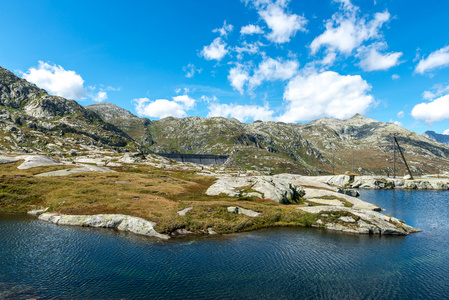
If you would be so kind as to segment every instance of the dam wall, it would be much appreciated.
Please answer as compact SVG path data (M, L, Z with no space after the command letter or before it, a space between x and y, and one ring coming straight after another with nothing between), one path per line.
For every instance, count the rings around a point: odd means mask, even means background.
M196 154L175 154L159 153L155 153L160 156L161 156L178 161L183 162L189 162L198 164L209 165L219 165L224 164L229 157L230 156L224 155L218 155Z

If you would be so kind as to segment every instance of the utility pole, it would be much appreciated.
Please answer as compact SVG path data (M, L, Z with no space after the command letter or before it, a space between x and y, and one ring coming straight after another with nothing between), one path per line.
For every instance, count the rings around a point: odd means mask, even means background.
M398 149L400 153L405 164L410 176L411 181L412 180L414 179L411 171L408 165L404 155L397 140L395 136L394 135L394 140L398 147Z
M396 178L396 164L395 149L395 134L393 134L393 178Z
M354 175L354 150L352 150L352 172Z

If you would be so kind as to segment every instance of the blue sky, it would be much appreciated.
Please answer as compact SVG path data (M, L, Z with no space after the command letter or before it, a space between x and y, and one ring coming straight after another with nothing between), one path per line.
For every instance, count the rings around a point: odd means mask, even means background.
M244 122L267 120L287 122L306 122L322 117L347 118L357 113L385 122L395 122L408 129L421 133L427 130L449 133L449 1L435 0L317 0L313 1L285 0L237 0L93 1L0 1L0 65L54 94L77 100L82 105L108 101L131 111L137 115L157 119L167 116L214 116L235 117Z

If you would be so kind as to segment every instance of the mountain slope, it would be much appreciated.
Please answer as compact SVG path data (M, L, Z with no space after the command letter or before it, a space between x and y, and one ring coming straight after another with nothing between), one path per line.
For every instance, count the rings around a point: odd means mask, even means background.
M82 149L81 145L89 145L95 147L123 147L133 142L131 138L121 130L109 123L103 121L99 115L86 109L75 101L56 96L48 95L46 91L18 77L9 71L0 67L0 149L22 152L33 152L66 151L70 149Z

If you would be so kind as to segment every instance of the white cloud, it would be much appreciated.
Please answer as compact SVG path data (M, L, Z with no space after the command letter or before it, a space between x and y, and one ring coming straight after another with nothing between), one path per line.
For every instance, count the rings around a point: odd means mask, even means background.
M257 10L259 15L266 23L271 32L266 35L267 39L275 43L281 44L289 42L291 37L295 36L295 35L298 30L302 31L306 31L305 25L307 24L307 19L303 16L288 13L286 10L289 0L279 0L275 1L271 0L253 0L252 2Z
M357 49L358 54L356 55L361 59L360 64L361 68L365 71L387 70L388 69L399 64L400 63L399 59L403 53L401 52L393 52L382 54L379 51L386 48L387 44L383 42L375 43L367 47L363 46Z
M238 53L237 57L239 60L243 59L243 53L254 54L260 53L260 46L264 45L259 42L253 43L247 43L245 40L242 44L242 47L236 46L233 50Z
M372 89L370 85L358 75L353 76L349 75L344 76L332 71L327 71L322 73L311 72L310 74L305 74L299 75L290 80L284 93L284 98L287 103L286 112L278 118L279 121L292 122L310 120L326 116L338 118L342 119L350 117L357 113L365 113L371 105L375 102L373 97L367 93Z
M99 91L99 92L95 94L92 96L92 100L96 102L102 102L108 98L107 93L104 91Z
M183 67L183 71L187 73L186 74L185 76L188 78L190 78L194 77L195 73L201 73L202 71L202 69L196 69L194 64L190 63L187 66Z
M449 129L446 129L443 133L443 135L449 135Z
M430 100L431 100L437 97L436 96L433 92L428 91L424 91L422 95L423 99Z
M445 119L449 119L449 95L445 95L434 100L430 102L417 104L412 110L412 115L415 119L422 120L429 124L437 121L441 121Z
M204 46L202 51L201 52L201 56L208 60L215 60L219 61L229 52L226 48L227 44L219 37L218 36L211 44L207 46Z
M240 64L237 64L235 67L231 68L228 76L228 80L230 81L232 87L234 88L242 94L244 93L244 85L246 84L250 77L249 76L248 66Z
M237 64L235 67L231 68L228 78L232 86L242 94L244 93L244 86L247 84L248 90L252 91L259 86L265 81L274 81L279 80L284 81L290 79L297 73L299 66L299 62L296 60L284 60L280 58L275 59L266 57L257 67L250 76L250 65Z
M394 74L390 77L394 80L396 80L400 79L400 76L398 74Z
M339 12L334 14L331 19L326 22L326 30L320 35L313 40L310 46L312 54L314 54L322 47L327 47L327 52L335 52L337 51L346 55L351 54L354 49L358 47L364 42L373 38L379 37L379 31L383 24L391 19L388 11L381 13L376 13L370 22L366 17L359 17L358 14L359 8L355 6L348 0L342 1L335 1L341 3L340 9L344 12Z
M233 31L233 25L229 24L226 23L226 20L225 20L222 28L218 28L213 30L213 32L217 32L221 35L219 36L224 36L226 39L228 34L229 33Z
M399 111L397 115L398 118L403 118L405 114L404 111Z
M257 25L250 24L242 27L241 26L240 34L243 35L261 34L262 34L265 32Z
M273 120L273 111L269 109L268 105L263 106L255 105L246 105L230 104L226 104L212 103L209 107L209 112L207 116L208 117L220 116L225 117L232 117L237 119L243 122L250 120L260 120L264 121Z
M403 124L402 123L398 121L394 121L393 123L398 126L403 127Z
M81 76L70 70L66 70L61 66L57 65L53 65L39 60L39 64L37 68L30 68L27 73L23 73L22 77L27 80L46 90L51 94L70 99L81 100L87 96L87 93L83 85L84 81Z
M287 80L294 76L297 72L299 67L299 62L296 60L283 60L279 58L275 59L271 58L265 58L258 66L253 75L249 80L248 86L250 90L252 90L263 83L265 81L273 81L280 80L282 81Z
M422 74L431 70L438 68L448 67L449 65L449 46L440 49L436 51L431 53L427 58L422 58L419 62L415 69L415 72Z
M208 96L203 95L200 99L205 102L208 103L217 102L218 100L219 99L215 96L210 97Z
M177 117L186 117L187 115L186 111L193 108L195 106L196 100L193 99L186 95L172 97L172 101L164 99L158 99L152 102L149 98L144 98L134 99L132 102L134 103L136 112L140 116L150 117L157 118L162 118L170 116Z
M424 91L422 95L423 99L428 100L432 100L438 97L440 97L449 93L449 86L444 86L441 84L436 84L430 89L433 91Z

